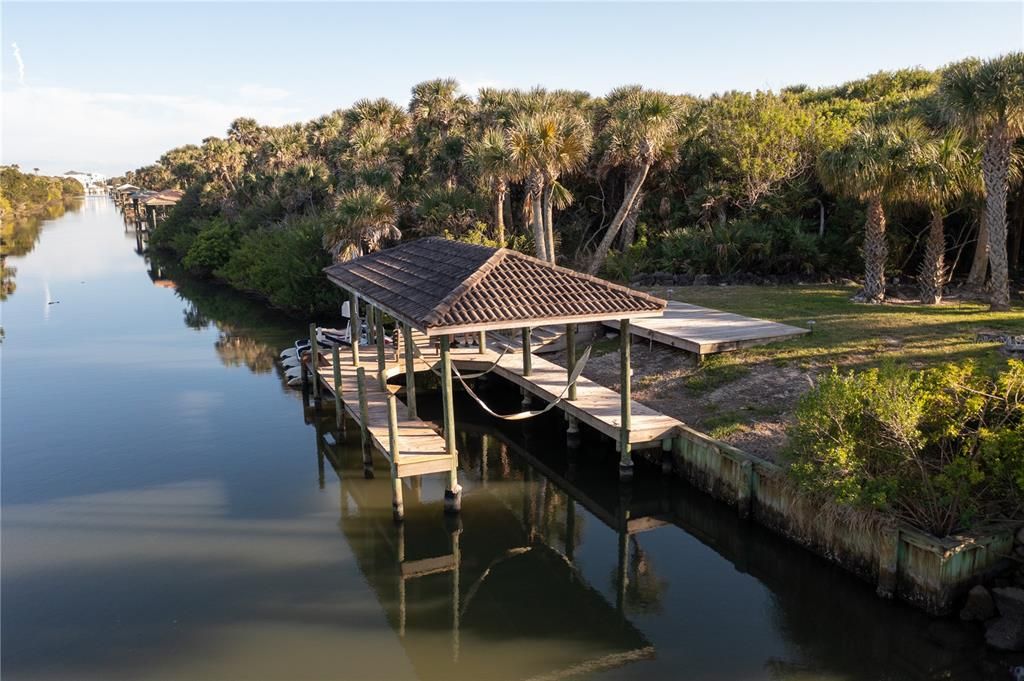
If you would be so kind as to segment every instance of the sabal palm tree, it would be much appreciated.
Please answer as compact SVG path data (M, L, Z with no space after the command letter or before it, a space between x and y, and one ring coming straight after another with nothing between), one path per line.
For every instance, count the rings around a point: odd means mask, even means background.
M494 202L495 238L500 245L504 246L505 240L504 202L507 195L509 183L517 177L516 168L505 132L496 128L489 128L479 138L471 142L467 150L468 162L475 172L481 184L492 194Z
M426 81L413 87L409 110L413 123L414 143L418 149L417 156L425 169L430 171L436 178L442 179L450 189L456 185L458 173L458 163L463 157L463 134L473 108L473 101L468 97L459 93L457 81L451 78Z
M867 204L864 243L865 280L864 289L854 299L872 303L881 303L885 297L885 265L888 255L885 204L902 198L907 191L908 179L914 159L919 158L919 146L924 137L923 127L916 121L906 121L897 124L883 125L868 123L854 131L844 143L835 148L824 151L818 158L818 171L820 179L825 188L835 194L851 197Z
M637 198L652 166L671 152L678 128L679 108L675 99L664 92L645 90L637 86L629 86L612 92L608 97L603 117L604 123L601 134L604 151L601 164L604 168L627 167L632 174L623 201L597 248L587 268L588 273L594 274L605 261L614 241Z
M914 163L908 185L908 197L927 205L930 214L929 231L923 259L919 271L918 282L921 302L925 304L937 304L942 300L942 286L946 283L944 218L948 207L952 201L960 197L974 185L973 160L960 131L954 129L941 136L930 138L921 147L920 156Z
M563 174L570 174L577 171L585 165L588 160L593 138L591 125L582 116L570 109L564 109L541 115L540 120L545 140L543 147L544 164L542 170L544 185L542 205L547 247L550 262L554 264L556 260L553 220L553 211L556 206L560 208L571 203L573 199L571 192L558 181Z
M1024 132L1024 53L1017 52L989 60L968 59L948 67L942 75L939 91L949 117L979 139L983 144L982 165L985 193L984 226L987 230L991 281L990 307L994 310L1006 310L1010 307L1008 274L1006 208L1012 142Z
M204 140L201 149L201 165L209 174L223 182L233 193L236 189L236 181L244 168L245 159L241 145L235 140L212 137Z
M366 187L360 187L344 193L337 200L323 238L324 246L336 260L344 260L377 250L386 239L399 239L402 233L398 230L394 204L383 190Z
M571 193L557 181L561 175L577 171L587 162L592 142L592 131L589 123L575 111L556 108L550 101L541 110L515 117L509 131L508 138L512 159L520 175L526 178L528 195L530 199L530 211L538 257L554 263L556 259L554 243L553 210L556 204L564 205L571 200Z

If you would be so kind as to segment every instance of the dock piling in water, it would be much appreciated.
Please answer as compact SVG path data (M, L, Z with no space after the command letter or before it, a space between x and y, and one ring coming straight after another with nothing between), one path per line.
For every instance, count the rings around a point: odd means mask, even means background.
M389 446L391 461L391 477L393 496L393 516L396 521L401 521L404 517L403 488L402 481L398 474L398 469L400 453L399 448L397 412L397 399L394 393L388 391L386 395L388 418Z
M631 454L630 434L631 422L631 347L630 324L628 319L620 320L620 359L621 379L620 392L621 398L619 451L620 455L619 473L621 481L630 481L633 476L633 464Z

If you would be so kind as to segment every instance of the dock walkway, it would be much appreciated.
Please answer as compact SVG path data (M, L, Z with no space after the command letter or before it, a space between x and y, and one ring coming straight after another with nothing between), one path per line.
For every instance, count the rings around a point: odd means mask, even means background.
M577 398L571 401L564 399L559 406L565 412L598 431L618 441L621 425L621 395L581 375L577 382ZM532 373L523 377L523 354L506 353L500 360L492 373L513 383L546 402L554 401L566 388L568 376L565 368L536 355L532 357ZM674 437L682 422L637 402L632 401L629 440L634 449L665 446L665 441ZM459 369L478 370L486 369L498 359L500 353L488 349L485 353L453 354L453 360Z
M451 457L446 453L444 440L429 423L405 416L406 411L404 405L398 409L398 461L394 462L399 478L449 471L452 467ZM363 347L360 354L366 356L364 363L368 422L367 431L374 447L390 461L387 397L377 378L377 363L373 358L377 350L373 347ZM350 350L346 349L339 353L340 358L342 403L347 413L362 427L362 418L357 385L357 368L353 363ZM335 395L333 363L331 353L322 353L317 371L321 384L332 399ZM398 370L398 365L391 361L390 371Z
M633 320L630 325L631 334L694 353L699 356L735 350L799 336L811 332L807 329L670 300L662 317ZM617 323L606 323L617 330Z
M493 368L490 373L509 381L545 402L551 402L564 392L568 378L566 369L536 355L532 356L532 370L530 376L523 376L523 354L510 352L501 353L492 345L482 352L476 347L453 348L451 352L454 365L461 371L481 371ZM404 418L405 409L400 408L399 428L400 472L399 477L448 470L452 464L444 452L444 442L431 425L417 419ZM617 442L621 431L621 399L620 394L581 375L577 382L577 398L571 401L564 399L558 407L567 413ZM634 449L666 447L684 423L635 401L632 403L629 442ZM366 374L369 432L378 450L388 455L388 437L386 396L379 383L376 348L363 346L360 350L361 361ZM356 377L350 349L341 352L342 399L346 410L357 423L361 423ZM421 334L413 333L414 341L420 356L415 361L416 371L431 371L440 360L430 340ZM333 398L333 367L330 353L323 352L318 372L322 383ZM386 354L385 375L389 378L405 372L404 360L396 361L390 347Z

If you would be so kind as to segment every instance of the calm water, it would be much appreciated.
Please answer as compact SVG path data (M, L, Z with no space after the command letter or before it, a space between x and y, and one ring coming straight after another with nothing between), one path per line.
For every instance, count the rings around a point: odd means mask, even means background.
M566 452L558 418L501 430L463 401L457 405L465 509L457 522L443 517L441 477L406 492L407 520L402 528L392 524L386 469L367 480L351 425L348 440L333 430L333 419L304 413L299 395L284 386L274 357L304 327L229 292L169 277L136 252L136 242L107 198L90 198L77 210L46 224L33 251L8 261L17 268L17 289L2 307L2 671L4 679L244 679L480 679L581 677L667 679L981 679L999 667L978 647L975 632L875 599L872 589L770 534L738 521L731 510L643 469L629 495L615 483L615 453L590 440L576 453ZM489 401L512 408L516 397L496 381L482 389Z

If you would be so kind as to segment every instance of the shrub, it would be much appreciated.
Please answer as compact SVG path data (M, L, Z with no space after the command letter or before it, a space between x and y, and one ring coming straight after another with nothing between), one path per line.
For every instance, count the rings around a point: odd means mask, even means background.
M221 219L215 219L199 232L187 247L187 251L182 263L186 268L194 273L209 275L227 264L236 245L237 237L236 231L226 222Z
M309 216L290 220L249 233L242 237L227 263L215 273L236 288L255 293L265 298L275 307L304 314L336 311L341 294L324 276L322 269L330 264L330 257L322 248L323 226L319 216Z
M983 522L1022 516L1024 509L1024 361L1010 361L1007 370L994 379L982 375L969 363L918 371L892 366L844 375L834 370L800 401L786 454L791 475L808 491L824 494L839 503L871 507L890 512L898 518L939 536Z

